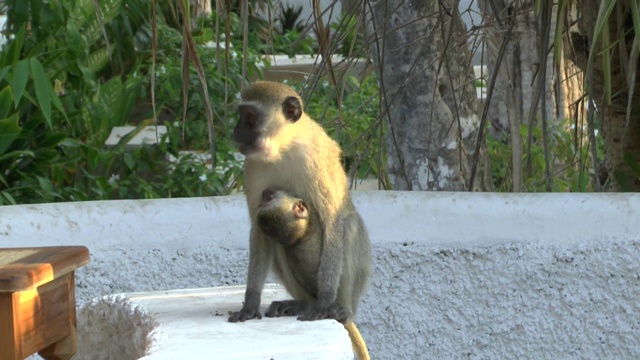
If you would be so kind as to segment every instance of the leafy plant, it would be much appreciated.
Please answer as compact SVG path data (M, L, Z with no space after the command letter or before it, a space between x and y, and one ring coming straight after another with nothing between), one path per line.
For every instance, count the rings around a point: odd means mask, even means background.
M551 130L554 157L551 164L565 164L560 167L556 166L552 173L554 186L553 191L566 192L578 192L593 191L592 181L594 171L587 144L576 142L572 134L568 129L567 121L559 124ZM510 165L511 147L502 139L488 135L487 142L494 183L496 191L507 192L511 191L512 181ZM523 179L523 188L530 192L546 192L544 151L542 143L542 130L538 127L534 127L534 141L531 151L531 157L532 169L531 174ZM528 126L522 125L520 131L522 138L528 134ZM527 161L525 153L523 161Z
M281 6L281 12L278 19L282 29L282 33L286 33L291 31L295 31L299 33L303 32L304 26L300 19L303 10L303 6L294 7L293 5Z
M305 103L305 110L313 118L322 123L326 130L343 147L345 166L352 178L365 178L369 176L384 176L384 170L380 168L380 161L383 154L381 129L379 119L378 92L377 78L374 74L370 74L361 81L353 76L349 76L339 102L335 90L325 81L308 92L310 96ZM299 83L290 84L301 93L305 92L303 84Z
M16 200L25 196L38 197L51 201L60 196L53 188L53 184L45 174L50 171L56 171L68 161L60 156L62 147L74 146L64 133L54 129L53 118L59 114L66 116L61 103L55 94L52 83L41 62L35 57L20 58L26 37L26 25L17 31L14 39L0 53L0 170L0 204L15 204Z
M302 36L301 33L296 30L292 30L281 34L274 34L272 41L272 52L276 54L285 54L291 57L302 54L312 55L316 53L317 49L315 40L309 36Z
M207 127L199 81L192 70L189 74L187 90L191 97L186 110L182 101L183 73L181 59L182 34L159 19L156 55L159 65L155 73L151 73L150 22L150 4L141 0L123 2L119 0L100 2L102 19L98 19L94 0L76 0L62 6L59 2L30 1L25 8L23 2L10 2L9 40L0 54L0 169L0 204L126 198L148 198L221 194L229 191L239 171L240 162L231 155L230 130L227 106L236 99L224 93L237 93L241 79L242 57L230 55L225 65L229 76L221 76L216 49L207 44L207 33L195 37L197 50L203 59L209 87L214 90L211 101L216 105L218 141L216 155L219 161L215 169L193 156L180 156L183 149L208 149ZM169 135L160 137L158 145L129 149L124 142L114 148L104 149L104 142L114 126L133 125L140 129L154 122L151 100L151 76L156 77L155 96L158 121L169 126ZM247 50L252 63L259 61L259 54ZM248 74L252 76L258 71L250 65ZM183 110L187 113L187 122L180 121ZM171 156L180 159L173 163L166 162Z
M366 44L363 33L362 24L358 22L358 16L350 16L345 14L339 18L339 20L330 25L334 32L334 41L338 43L338 53L345 57L361 57L367 54Z

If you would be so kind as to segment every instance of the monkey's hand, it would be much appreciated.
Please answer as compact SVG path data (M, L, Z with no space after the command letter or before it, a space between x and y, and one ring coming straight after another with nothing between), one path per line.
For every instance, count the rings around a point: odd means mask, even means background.
M303 321L310 321L328 319L333 319L339 322L344 323L349 317L349 311L344 308L341 304L337 303L333 303L328 307L323 307L315 306L314 308L300 316L296 319Z
M262 317L261 313L260 313L258 308L253 309L249 309L243 306L243 308L239 311L232 313L228 319L229 322L244 322L245 320L256 319L261 319Z
M269 317L292 316L296 316L302 314L305 307L304 301L300 300L287 300L285 301L273 301L267 310L265 316Z

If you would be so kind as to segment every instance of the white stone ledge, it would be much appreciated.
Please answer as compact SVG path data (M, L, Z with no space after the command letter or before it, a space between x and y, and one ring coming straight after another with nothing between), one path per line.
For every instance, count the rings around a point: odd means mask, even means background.
M245 359L265 359L294 360L303 359L326 360L353 359L350 340L346 331L340 323L330 320L310 322L301 322L292 317L266 318L238 323L227 322L229 311L238 310L243 300L245 286L223 287L130 293L108 296L96 299L84 305L79 312L79 349L75 360L120 359L166 360L171 359L215 359L222 360ZM284 289L274 284L267 284L263 292L263 315L269 302L289 298Z

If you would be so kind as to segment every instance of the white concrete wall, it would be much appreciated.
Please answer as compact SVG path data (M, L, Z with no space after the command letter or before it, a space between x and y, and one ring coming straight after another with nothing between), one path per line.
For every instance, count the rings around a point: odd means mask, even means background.
M605 358L632 359L640 357L640 194L544 194L356 192L353 197L367 224L373 243L373 276L358 315L358 323L374 359L472 358L565 359ZM92 263L77 272L77 294L81 303L102 295L124 292L218 286L244 283L246 274L248 223L243 196L142 201L93 202L0 207L0 247L83 244L92 251Z

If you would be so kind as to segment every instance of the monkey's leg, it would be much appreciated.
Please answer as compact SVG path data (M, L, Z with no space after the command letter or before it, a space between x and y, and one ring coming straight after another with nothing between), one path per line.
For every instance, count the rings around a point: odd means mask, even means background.
M269 268L272 262L273 254L271 243L266 237L259 232L257 227L252 225L250 239L250 248L247 286L245 294L245 298L242 309L230 315L228 322L242 322L246 320L262 318L259 308L261 300L261 294Z
M307 303L303 300L286 300L284 301L273 301L267 310L265 316L269 317L292 316L296 316L301 314L305 311Z

